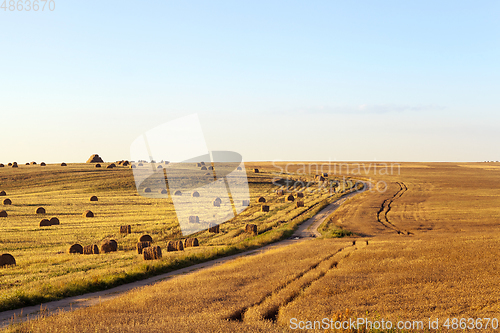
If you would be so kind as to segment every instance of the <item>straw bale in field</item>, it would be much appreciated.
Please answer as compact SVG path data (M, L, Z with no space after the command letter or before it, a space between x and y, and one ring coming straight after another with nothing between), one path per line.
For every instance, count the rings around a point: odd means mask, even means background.
M36 214L45 214L46 212L45 208L41 207L38 207L36 210Z
M197 216L189 216L189 223L199 223L199 217Z
M0 167L4 167L4 164L0 163Z
M143 191L145 192L143 193L150 193L151 192L151 188L147 187L146 188L145 187Z
M247 224L245 227L245 232L253 235L257 235L257 225L253 224Z
M153 240L152 237L150 235L146 234L145 234L141 236L140 236L138 241L141 242L146 242L144 241L151 242L152 244Z
M254 173L259 173L259 169L255 168L254 171Z
M83 254L83 247L79 244L72 244L68 250L68 253L74 253Z
M294 198L293 194L291 194L287 196L286 200L292 202L296 199Z
M174 195L181 196L182 194L183 193L179 190L178 190L176 191L175 191Z
M81 215L84 217L90 218L94 217L94 213L92 211L88 210L87 210Z
M326 178L328 177L328 173L322 173L322 176Z
M51 226L50 220L48 219L42 219L39 224L40 227L49 226Z
M38 164L34 161L33 161L29 164L34 165Z
M9 161L8 166L12 166L12 162L11 164Z
M302 192L298 192L297 194L297 198L303 198L304 197L304 193Z
M86 255L93 254L99 254L99 249L97 245L95 244L91 244L93 245L87 245L83 247L83 254L88 254Z
M89 159L88 159L86 163L104 163L104 162L101 157L97 154L92 154L94 155L91 155Z
M220 233L220 230L219 225L214 225L216 226L209 227L208 231L211 233Z
M0 256L0 267L3 267L9 265L16 265L16 263L15 259L11 254L5 253Z
M112 239L108 239L110 240L104 240L101 242L100 251L100 252L105 253L113 252L117 251L117 244L116 240Z
M203 166L199 169L202 170L206 171L207 169L207 167L205 166Z
M122 165L122 166L126 166L125 167L130 165L130 162L128 161L124 161Z
M95 202L98 201L98 197L94 195L95 196L91 196L90 199L91 202Z
M95 166L95 168L101 168L101 164L97 163Z
M266 201L267 200L263 197L259 197L257 200L258 203L265 203Z
M242 170L242 168L241 167L237 167L237 170Z
M9 198L5 199L4 198L3 203L5 205L11 205L12 203L11 199L7 199Z
M146 241L142 242L137 242L136 246L137 248L137 252L138 254L142 254L144 249L151 246L151 243Z
M195 191L193 191L191 195L193 197L200 197L200 196L199 192Z
M0 217L8 217L8 215L6 211L5 210L1 210L0 213Z
M49 220L51 226L52 225L60 225L60 222L58 218L57 217L53 217Z
M67 164L63 162L62 161L61 166L67 166Z
M250 200L242 200L242 206L249 206L250 204Z
M45 162L41 162L40 165L41 166L46 166L46 163Z
M165 189L163 189L159 192L162 194L168 194L168 191Z
M163 168L160 164L159 166L158 164L157 169L162 169Z
M296 204L297 209L299 207L304 207L304 202L302 201L297 201Z
M197 238L186 238L184 242L184 246L185 248L190 247L195 247L199 246L199 242Z
M138 166L143 166L143 163L138 163Z
M160 259L162 256L161 248L158 246L151 246L153 247L148 247L143 250L143 259L146 260L153 260Z
M279 197L280 196L284 195L284 190L280 189L278 189L277 191L276 189L276 193Z
M2 190L1 192L0 190L0 196L6 196L6 192Z
M123 234L130 234L131 232L131 225L123 225L121 226L120 227L120 233Z
M214 199L213 202L213 206L220 207L220 206L222 202L222 200L218 197Z
M167 244L167 252L176 251L176 248L175 241L168 241Z
M264 212L269 212L270 208L268 205L264 205L261 207L261 211Z
M183 251L184 249L184 248L182 240L179 240L175 241L174 245L177 251Z

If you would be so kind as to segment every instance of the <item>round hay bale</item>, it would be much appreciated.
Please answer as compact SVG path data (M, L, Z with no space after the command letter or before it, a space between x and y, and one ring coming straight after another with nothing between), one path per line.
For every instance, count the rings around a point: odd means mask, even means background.
M328 177L328 173L322 173L322 175L325 179L326 178Z
M135 167L136 169L136 165L131 165L130 168L134 169Z
M174 195L181 196L182 194L183 193L179 190L178 190L176 191L175 191Z
M167 252L176 251L175 241L169 241L167 244Z
M138 163L138 166L143 166L143 163Z
M183 251L184 249L183 243L182 240L177 240L176 243L176 249L179 251Z
M83 247L79 244L72 244L68 250L68 253L74 253L83 254Z
M206 172L208 173L204 173L205 176L213 176L213 174Z
M189 216L189 223L199 223L199 217L197 216Z
M202 161L202 162L199 163L203 166L204 164L205 166L205 162Z
M263 197L259 197L257 200L258 203L265 203L266 201L267 200Z
M96 165L95 163L95 168L101 168L101 164L97 163Z
M115 164L111 164L106 167L108 169L112 169L116 167L116 165Z
M4 164L0 163L0 167L4 167Z
M217 225L209 227L208 231L211 233L220 233L220 230L219 225Z
M195 247L199 246L199 242L197 238L186 238L184 242L184 248L191 247Z
M51 226L52 225L60 225L60 222L58 218L57 217L53 217L49 220Z
M88 210L86 210L82 215L82 217L91 218L95 217L94 216L94 213L92 211Z
M168 161L165 161L164 164L167 165L171 162Z
M193 197L200 197L200 196L199 192L195 191L193 191L191 195Z
M63 162L62 162L60 166L65 167L63 166L67 166L67 164Z
M199 169L205 171L207 170L207 167L205 166L203 166Z
M285 195L283 194L285 193L284 190L280 189L278 190L276 190L276 194L279 196Z
M143 234L145 235L140 236L138 240L140 242L149 242L153 243L153 240L151 236L147 234Z
M144 249L151 246L151 243L149 242L138 242L136 245L137 249L137 253L140 254L142 254Z
M242 167L237 167L237 170L242 170Z
M34 161L33 161L29 164L34 165L38 164Z
M168 194L168 191L165 189L163 189L159 192L162 194Z
M130 162L128 161L124 161L122 165L125 166L125 167L130 165Z
M1 192L0 190L0 196L6 196L6 192L2 190Z
M87 245L83 247L83 254L89 255L92 254L99 254L99 247L95 244L90 244L92 245Z
M131 225L122 225L124 226L120 226L120 234L130 234L131 232Z
M5 210L1 210L0 213L0 217L8 217L8 215L6 211Z
M250 204L250 200L242 200L242 206L249 206Z
M41 162L40 165L41 166L46 166L46 163L45 162Z
M101 242L100 251L102 253L116 252L117 250L117 243L115 240L111 239L109 240L104 240Z
M160 259L162 256L161 248L158 246L151 246L153 247L148 247L143 250L143 259L146 260L153 260Z
M304 197L304 193L302 192L298 192L297 194L297 198L303 198Z
M254 171L254 173L259 173L259 169L255 168Z
M247 224L245 227L245 232L250 234L253 235L257 235L258 233L257 229L257 225L253 224Z
M39 227L51 226L50 220L48 219L42 219L39 224Z
M12 163L8 163L8 166L12 166Z
M296 207L299 208L300 207L304 207L304 202L302 201L297 201L296 203Z
M11 199L7 199L9 198L3 200L3 205L11 205L12 203Z
M208 169L209 170L214 170L214 167L213 166L209 166Z
M0 267L3 267L9 265L16 265L16 263L15 259L11 254L5 253L0 256Z
M214 199L213 202L213 206L217 207L221 207L220 206L222 202L221 198L218 197Z
M95 196L91 196L90 199L91 202L97 202L98 201L98 197L94 195Z
M158 169L163 169L162 165L158 165L157 168Z
M287 196L286 200L290 202L293 202L295 199L293 195L294 194L291 194Z
M13 164L12 167L13 168L18 168L18 165L17 164Z
M26 165L30 165L30 163L28 162L26 163L24 164Z
M41 207L38 207L36 210L36 214L45 214L46 212L45 208Z
M201 163L197 163L195 164L197 167L201 167L203 165Z
M97 154L92 154L94 155L91 155L89 159L88 159L86 163L104 163L104 162L101 157Z
M270 208L268 205L264 205L261 207L261 211L264 212L269 212Z
M146 193L150 193L151 192L151 188L147 187L145 188L144 188L143 192Z

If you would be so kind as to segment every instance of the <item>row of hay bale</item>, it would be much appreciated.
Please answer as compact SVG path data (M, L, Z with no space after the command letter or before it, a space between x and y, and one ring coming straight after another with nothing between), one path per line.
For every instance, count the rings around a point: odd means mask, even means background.
M100 250L96 244L94 244L83 246L77 243L70 246L67 253L74 254L87 254L85 255L93 254L108 253L117 251L118 247L117 241L113 239L106 239L101 242Z
M17 162L10 162L6 165L13 168L18 168L19 166ZM37 162L33 162L35 161L31 162L27 162L24 164L28 166L31 165L37 165ZM47 165L46 164L45 162L41 162L39 165L43 167ZM66 166L68 165L64 162L63 162L59 165L62 166ZM6 166L2 163L0 163L0 168L4 167Z

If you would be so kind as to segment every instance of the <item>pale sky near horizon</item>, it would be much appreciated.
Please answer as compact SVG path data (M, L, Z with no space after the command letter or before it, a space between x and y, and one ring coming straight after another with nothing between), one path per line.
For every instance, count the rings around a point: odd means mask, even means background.
M244 160L419 161L469 161L500 160L500 1L96 1L54 1L56 10L22 11L0 8L0 162L83 162L95 152L108 161L128 159L131 143L144 132L177 118L198 113L209 150L231 150L243 155Z

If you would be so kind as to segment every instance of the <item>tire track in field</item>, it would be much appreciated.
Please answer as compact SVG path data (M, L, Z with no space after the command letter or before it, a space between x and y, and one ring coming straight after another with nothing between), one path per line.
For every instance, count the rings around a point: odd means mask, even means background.
M402 182L397 182L400 188L391 198L385 199L377 213L377 218L378 222L385 226L385 227L393 230L399 234L404 235L412 235L408 230L402 230L398 228L390 221L387 214L391 211L393 202L401 197L409 188Z
M266 294L258 301L248 306L239 309L223 319L237 321L260 320L270 320L275 321L280 308L291 302L298 296L300 292L325 275L331 269L336 268L339 261L349 256L351 252L355 250L355 241L353 241L353 245L342 248L331 254L330 254L301 272L274 290Z

